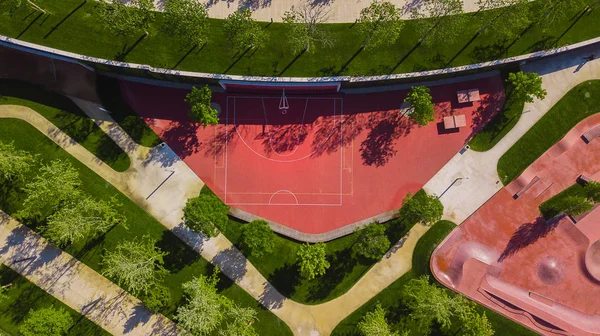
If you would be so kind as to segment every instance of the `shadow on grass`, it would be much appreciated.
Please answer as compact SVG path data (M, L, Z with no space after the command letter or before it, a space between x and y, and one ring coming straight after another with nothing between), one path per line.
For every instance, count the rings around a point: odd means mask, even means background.
M341 75L341 74L347 70L347 68L350 64L365 48L364 46L361 46L340 68L335 74L337 76Z
M128 54L146 38L147 34L143 33L132 45L128 47L126 43L123 47L122 50L115 55L115 59L119 61L124 61Z
M298 53L291 62L286 65L286 67L276 76L281 76L297 61L306 51L306 49L304 49Z
M40 12L22 31L18 34L16 38L18 39L26 33L36 21L40 19L44 14L45 13Z
M46 39L56 30L66 21L87 3L87 0L85 0L70 12L59 22L51 28L51 30L42 38Z
M244 51L230 64L228 68L223 71L223 74L225 74L230 70L252 49L251 46ZM234 56L235 58L235 55Z
M200 255L186 244L182 244L180 239L171 232L169 231L164 231L161 239L156 245L163 251L168 253L168 255L164 257L165 268L172 273L176 273L182 270L186 266L192 264L200 259Z

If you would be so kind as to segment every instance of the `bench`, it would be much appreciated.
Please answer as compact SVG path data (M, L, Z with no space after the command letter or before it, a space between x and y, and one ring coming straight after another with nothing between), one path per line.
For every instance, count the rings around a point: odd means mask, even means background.
M513 197L515 199L519 198L521 196L536 184L540 179L538 176L535 176L527 185L516 193Z
M600 137L600 125L598 125L585 132L582 136L583 140L587 143L589 143L593 140L598 137Z
M590 182L594 181L592 178L584 174L581 174L576 180L576 182L580 184L580 185L584 185Z

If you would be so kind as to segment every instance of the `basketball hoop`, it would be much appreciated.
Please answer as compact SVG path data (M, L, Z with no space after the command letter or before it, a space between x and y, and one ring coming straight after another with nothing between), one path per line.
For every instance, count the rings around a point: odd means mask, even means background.
M279 110L280 110L282 114L286 114L288 109L289 109L289 103L287 98L285 94L285 89L283 89L282 97L281 97L279 105Z

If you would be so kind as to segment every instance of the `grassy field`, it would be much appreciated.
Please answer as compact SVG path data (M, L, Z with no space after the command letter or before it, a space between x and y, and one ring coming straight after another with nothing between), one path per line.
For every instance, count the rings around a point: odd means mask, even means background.
M48 15L27 9L10 16L5 13L0 21L0 34L43 45L91 56L151 65L157 67L203 72L248 75L280 76L374 75L429 70L475 63L547 49L600 36L600 13L598 9L583 14L576 8L544 30L535 25L523 31L515 31L516 39L505 38L494 25L505 25L502 19L494 20L503 9L466 14L465 24L459 29L457 42L440 44L428 47L419 43L421 36L418 30L419 22L414 20L407 21L399 39L394 45L362 50L362 42L355 24L327 24L322 28L332 36L333 46L299 54L291 51L287 43L286 28L282 23L263 23L270 37L263 48L236 54L230 49L222 28L224 20L210 19L209 42L201 47L185 45L161 30L164 17L160 14L148 30L149 35L145 38L140 31L129 36L112 36L106 33L97 16L97 1L67 0L38 0L34 2L52 14ZM480 29L491 22L495 22L481 34ZM6 4L0 3L0 13L6 12ZM526 6L537 6L535 1ZM597 0L584 0L591 4Z
M471 149L482 152L489 150L495 146L518 122L522 114L524 106L524 102L520 102L509 99L510 85L511 84L505 83L505 91L507 94L507 98L503 107L491 121L485 125L483 129L470 140L469 145ZM507 76L507 71L502 74L503 81Z
M346 318L334 330L332 336L361 336L356 326L368 311L372 311L378 303L388 312L386 318L394 330L408 330L412 336L424 334L409 317L410 311L403 302L405 300L403 291L404 285L412 279L417 278L422 275L430 274L429 263L431 254L437 246L455 227L454 223L447 221L440 221L432 226L430 230L417 242L413 256L413 268L408 272ZM481 306L477 306L480 312L485 312L495 331L496 336L527 336L536 334L521 326ZM460 325L455 321L450 331L443 331L434 326L430 335L439 335L450 336L459 334Z
M582 82L567 93L526 133L499 159L497 171L505 186L517 177L539 157L559 140L580 121L600 111L600 80Z
M81 190L96 198L107 200L116 195L117 200L123 205L120 211L127 220L127 229L122 225L116 226L102 237L83 246L70 246L65 250L95 270L102 270L99 264L103 250L113 250L121 241L135 241L146 235L158 241L157 245L170 254L165 259L165 265L170 273L164 283L171 291L171 302L169 307L160 312L171 318L182 299L181 284L200 274L211 275L213 267L197 253L181 241L151 216L108 183L71 156L26 122L14 119L0 119L0 141L5 142L14 141L15 147L39 154L44 163L56 159L68 160L78 169L83 183ZM279 335L291 335L291 331L284 323L231 281L223 278L219 285L223 294L241 305L257 309L259 321L254 325L260 335L268 335L272 332ZM0 195L0 208L9 214L13 214L20 209L25 195L16 188L5 188ZM36 229L38 223L29 223L30 227Z
M130 165L130 160L128 155L85 114L78 106L65 96L45 90L32 84L14 80L0 79L0 105L19 105L28 107L39 113L116 171L126 171Z
M13 271L7 267L0 265L0 285L12 284L6 293L8 297L4 300L0 300L0 336L2 331L9 335L15 336L20 335L17 329L28 313L30 309L38 309L50 306L57 308L65 308L70 314L75 323L68 332L66 336L110 336L110 334L97 325L62 303L29 281L24 277Z
M277 235L274 251L260 258L253 257L240 246L241 236L241 228L246 223L230 217L227 227L221 229L222 233L239 249L243 252L256 268L284 295L298 302L309 304L317 304L331 300L343 294L353 286L377 261L359 256L353 253L352 248L358 237L357 232L326 243L327 258L331 266L323 276L310 280L303 279L299 273L296 256L302 243L282 236ZM385 223L386 229L386 234L392 245L410 230L414 224L400 218ZM414 197L418 198L425 195L421 189ZM206 186L201 192L213 194Z

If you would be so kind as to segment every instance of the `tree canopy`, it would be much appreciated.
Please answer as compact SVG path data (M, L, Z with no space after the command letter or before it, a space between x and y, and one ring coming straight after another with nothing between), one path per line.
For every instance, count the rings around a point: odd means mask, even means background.
M362 36L365 47L374 47L382 45L391 45L395 43L399 36L404 24L401 18L401 9L396 6L392 3L385 1L373 0L369 6L361 10L358 27L359 33Z
M309 244L307 243L302 245L298 251L297 255L299 259L300 275L309 280L313 279L318 276L324 275L326 271L330 266L330 264L326 259L326 245L323 243Z
M78 171L67 161L55 160L46 165L42 166L33 180L26 184L23 189L27 195L23 203L23 208L19 213L19 217L39 220L45 218L58 210L63 203L78 197L79 193L78 188L81 184Z
M374 259L380 259L390 247L390 242L385 233L385 228L382 224L372 223L359 230L360 235L353 247L354 252L367 258Z
M165 30L175 37L179 39L185 44L196 46L202 45L208 41L208 30L209 26L208 19L208 12L205 4L199 1L193 0L167 0L164 5L165 18L164 23Z
M544 99L548 92L542 88L542 78L537 73L531 72L525 73L520 71L516 73L509 73L507 81L511 84L511 90L509 93L510 98L520 102L533 102L533 98Z
M196 232L200 232L209 237L213 237L219 234L218 228L227 226L229 207L224 204L219 198L213 195L200 194L198 197L188 199L183 210L184 214L184 222L187 227Z
M576 196L574 195L572 196L565 197L562 201L560 205L562 212L563 212L572 216L576 216L584 213L593 209L593 205L583 196Z
M3 181L7 182L24 180L25 175L30 171L32 167L36 162L36 156L26 151L16 149L12 143L7 144L0 141L0 182Z
M200 123L205 127L208 125L215 125L219 123L218 110L211 108L212 92L208 86L204 85L200 89L194 86L191 92L187 94L185 100L190 106L188 113L193 120Z
M223 28L228 39L232 47L235 52L242 52L247 49L262 47L267 38L267 34L263 28L252 17L252 12L247 8L236 11L228 16L224 23Z
M393 332L387 322L385 318L385 311L380 304L377 304L374 310L367 312L363 319L359 322L357 326L359 330L363 336L399 336L398 332Z
M74 322L69 313L63 308L57 309L51 306L35 310L31 309L19 327L19 331L22 336L56 336L65 335Z
M443 214L443 205L436 196L431 196L426 194L422 197L418 197L408 194L403 200L401 209L400 210L400 215L410 222L419 222L425 225L429 226L440 220Z
M113 34L122 35L127 35L142 31L146 31L154 18L154 11L155 9L153 0L114 0L110 3L101 3L99 7L99 15L106 29Z
M424 19L428 17L431 19L415 21L418 23L417 29L422 36L421 40L425 45L444 44L449 44L454 43L459 36L466 19L466 15L458 15L463 13L463 4L462 0L423 0L411 9L411 19Z
M59 210L49 217L44 231L47 238L58 246L63 246L85 242L104 233L112 227L120 223L124 223L125 219L117 210L120 205L114 198L109 201L96 200L86 195L82 195L78 197L70 200Z
M194 278L190 281L183 284L183 289L186 299L186 303L178 308L174 318L178 321L180 326L189 332L193 335L205 335L213 333L218 330L220 335L251 336L258 336L252 325L256 320L256 311L250 308L240 307L230 300L222 295L218 294L216 286L218 282L218 269L217 268L211 277L207 277L203 275Z
M481 31L488 29L491 27L496 34L500 33L506 40L512 40L518 37L527 26L531 24L530 11L530 6L527 5L529 1L527 0L478 0L477 3L480 11L496 9L501 9L498 15L494 19L482 22L481 22L484 26ZM476 17L483 19L483 16Z
M258 258L273 251L275 244L276 235L265 220L255 220L242 227L242 243L243 247L249 250L251 255Z
M296 6L292 6L291 9L285 12L282 18L283 22L287 25L287 41L294 52L310 51L314 51L316 45L320 45L326 47L334 44L327 32L321 24L326 22L328 18L329 12L328 6L323 3L316 4L308 0L303 0Z
M600 203L600 183L599 183L595 181L590 181L585 184L584 189L585 190L587 199L592 202L596 203Z
M434 106L432 102L432 98L429 93L430 91L428 87L422 86L411 87L411 90L408 94L404 101L409 103L413 111L407 116L416 123L421 126L425 126L430 122L434 121Z
M143 239L136 241L123 241L117 245L115 249L105 253L102 260L102 274L115 280L118 285L123 287L134 295L146 294L160 284L168 272L164 267L163 256L168 255L159 248L155 246L155 241L146 235Z

